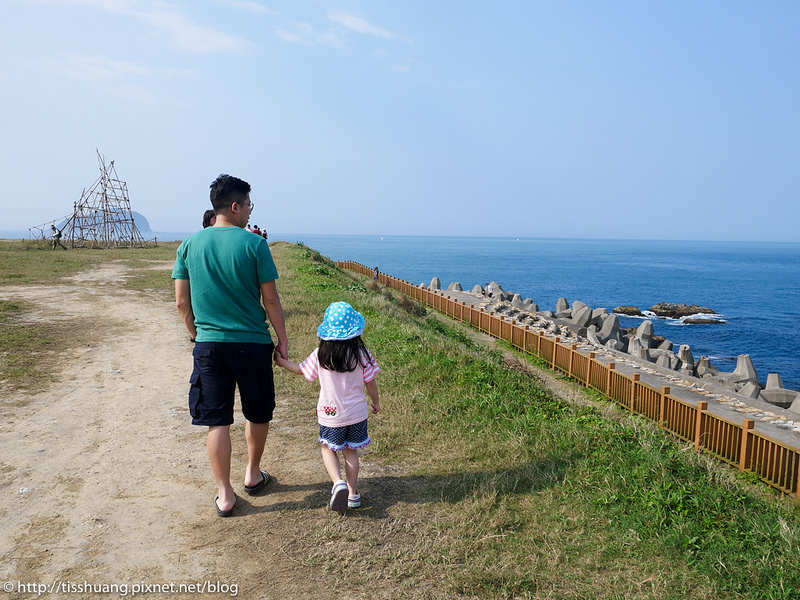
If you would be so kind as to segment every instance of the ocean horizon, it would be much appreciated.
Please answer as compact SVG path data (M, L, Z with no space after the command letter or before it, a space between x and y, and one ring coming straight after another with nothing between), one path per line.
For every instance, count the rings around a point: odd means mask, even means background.
M507 291L529 298L543 310L554 310L559 297L582 302L594 308L612 309L626 304L645 310L660 302L695 304L713 309L723 323L694 325L678 320L653 319L656 333L670 340L674 345L689 344L696 360L705 355L722 371L733 372L738 355L749 353L763 385L769 373L780 373L785 387L800 390L800 330L800 242L741 242L449 236L332 235L292 233L270 233L269 241L301 242L333 260L352 260L415 284L428 283L437 276L444 288L457 281L466 291L495 280ZM147 232L142 234L147 240L179 241L195 232ZM27 239L27 231L0 231L0 238ZM621 317L622 327L636 327L643 318Z

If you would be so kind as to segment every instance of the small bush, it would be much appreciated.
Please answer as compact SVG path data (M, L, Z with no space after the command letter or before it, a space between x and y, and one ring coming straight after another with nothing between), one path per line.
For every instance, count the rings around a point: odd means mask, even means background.
M419 303L405 295L401 295L398 304L399 307L410 314L419 317L423 317L427 315L427 309Z
M305 264L298 267L297 271L301 273L330 277L332 274L326 267L320 264Z
M319 263L324 262L327 260L321 255L321 253L315 250L310 249L306 249L303 253L302 257L304 261L305 260Z

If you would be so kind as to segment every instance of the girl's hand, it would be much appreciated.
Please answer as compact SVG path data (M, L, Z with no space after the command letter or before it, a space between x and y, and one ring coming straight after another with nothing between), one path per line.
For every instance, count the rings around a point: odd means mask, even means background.
M273 354L273 359L274 361L278 366L283 368L287 368L287 360L281 355L279 351L276 350Z
M376 414L379 412L380 408L379 402L378 401L374 401L373 403L372 401L372 409L374 414Z
M276 350L273 356L274 361L278 366L291 372L297 374L302 375L302 372L298 364L290 360L286 359Z

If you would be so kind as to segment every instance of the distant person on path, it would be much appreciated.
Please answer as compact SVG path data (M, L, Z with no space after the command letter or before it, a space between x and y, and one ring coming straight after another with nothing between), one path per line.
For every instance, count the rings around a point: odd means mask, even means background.
M261 236L261 231L258 226L259 225L253 225L253 227L251 231L257 235Z
M51 225L52 250L55 250L57 246L61 246L64 250L68 249L61 243L62 231L58 229L53 225Z
M346 302L335 302L326 309L323 323L318 328L319 346L299 365L276 353L275 360L279 366L296 374L302 374L309 381L319 378L320 392L317 408L322 459L333 484L329 506L334 511L361 507L361 497L358 490L359 458L357 450L371 444L368 428L369 408L365 400L365 387L370 397L373 414L380 410L378 386L375 378L380 369L376 361L361 339L365 324L365 317ZM341 468L338 454L340 450L344 456L346 481L341 479Z
M249 460L244 475L244 491L255 496L267 486L270 476L260 465L275 405L272 360L273 353L287 359L288 343L283 312L275 283L278 273L268 245L262 238L249 234L245 228L254 207L250 199L251 185L231 175L220 175L211 185L211 202L217 217L215 224L189 237L179 246L172 276L175 281L177 307L195 345L193 350L194 366L190 380L189 405L194 424L208 427L207 447L210 464L219 489L214 501L217 514L222 517L231 516L237 498L230 481L231 457L230 427L233 422L235 387L239 388ZM277 346L273 343L267 319L274 329Z
M375 281L379 281L379 268L376 266L374 269L374 279Z
M215 224L216 219L216 215L214 210L210 209L206 210L203 216L203 227L204 229Z

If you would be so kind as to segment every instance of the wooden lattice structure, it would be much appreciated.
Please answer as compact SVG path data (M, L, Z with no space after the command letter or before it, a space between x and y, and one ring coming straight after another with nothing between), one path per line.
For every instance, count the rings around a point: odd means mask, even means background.
M61 231L61 242L69 247L142 247L148 245L135 224L131 208L126 182L120 180L115 169L114 161L110 161L97 150L100 172L100 176L88 190L84 189L79 201L74 203L72 214L28 229L31 237L37 239L50 239L53 226Z

